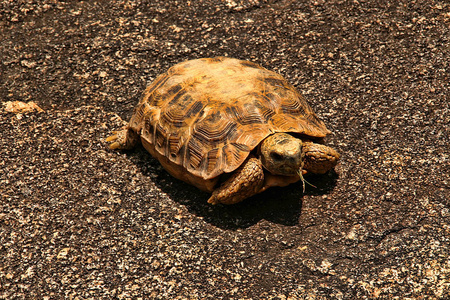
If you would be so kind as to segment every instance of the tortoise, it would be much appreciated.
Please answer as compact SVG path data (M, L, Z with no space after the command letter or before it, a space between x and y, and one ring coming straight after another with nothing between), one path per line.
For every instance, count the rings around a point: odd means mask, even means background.
M146 89L127 126L106 139L111 149L132 149L140 140L148 152L173 176L213 195L207 201L212 204L234 204L274 186L284 186L302 180L304 189L303 175L309 173L324 174L335 166L340 157L337 151L322 144L324 137L330 132L309 106L304 97L280 75L252 62L225 57L217 57L190 60L174 65L165 73L157 77Z

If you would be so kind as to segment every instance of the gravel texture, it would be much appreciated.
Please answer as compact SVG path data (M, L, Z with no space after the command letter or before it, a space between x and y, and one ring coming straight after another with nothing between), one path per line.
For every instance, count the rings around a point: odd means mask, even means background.
M449 1L389 1L369 0L295 1L221 0L188 1L158 0L80 1L68 0L16 1L4 0L0 4L0 299L378 299L449 299L450 295L450 6ZM312 185L302 194L301 184L270 190L233 207L207 205L208 195L170 177L142 148L127 152L109 151L104 138L128 120L145 86L168 67L183 60L222 55L251 60L286 76L305 96L333 133L326 142L343 154L335 173L307 178Z

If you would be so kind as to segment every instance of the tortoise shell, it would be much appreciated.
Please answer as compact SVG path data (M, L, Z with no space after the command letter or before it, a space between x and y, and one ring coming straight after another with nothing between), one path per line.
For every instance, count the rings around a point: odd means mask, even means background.
M194 184L205 190L211 190L211 187L205 188L198 181L206 181L217 177L223 173L233 172L245 161L251 151L268 136L277 132L293 133L313 138L322 138L329 132L322 121L318 118L306 101L282 76L251 62L225 57L218 57L191 60L177 64L161 75L146 89L143 96L135 110L129 126L137 132L147 150L161 162L174 176ZM190 180L190 175L197 179Z

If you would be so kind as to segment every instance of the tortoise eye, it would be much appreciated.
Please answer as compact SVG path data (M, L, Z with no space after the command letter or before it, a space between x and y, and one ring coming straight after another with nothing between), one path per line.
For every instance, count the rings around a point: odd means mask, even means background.
M284 157L280 154L275 152L271 152L270 155L271 158L275 161L281 161L283 158Z

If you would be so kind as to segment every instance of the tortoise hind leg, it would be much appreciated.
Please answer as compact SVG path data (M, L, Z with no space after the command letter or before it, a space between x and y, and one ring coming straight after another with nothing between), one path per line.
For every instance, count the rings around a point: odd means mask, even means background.
M262 164L260 160L254 157L250 157L244 164L233 173L231 177L224 182L213 192L212 196L208 199L208 203L215 204L219 203L226 204L234 204L239 202L260 192L264 183L264 173Z
M146 118L151 119L152 117L155 118L155 114L159 114L159 109L152 109L152 107L142 99L139 105L135 109L130 121L129 124L119 131L114 131L112 136L109 137L105 140L108 142L113 142L109 145L110 149L115 149L128 150L134 148L140 139L139 135L136 133L141 131L143 123ZM147 87L144 97L146 97L148 88Z
M109 136L106 140L108 142L112 142L109 146L110 149L117 149L126 150L134 148L139 140L139 136L132 129L127 126L123 129L119 131L113 131L113 135Z

